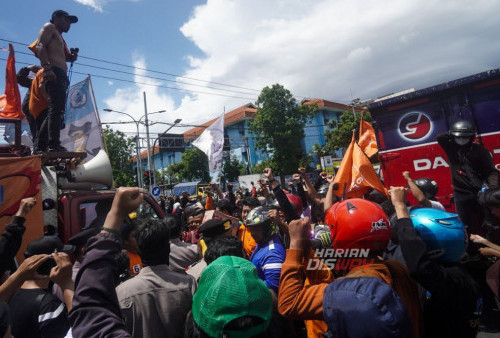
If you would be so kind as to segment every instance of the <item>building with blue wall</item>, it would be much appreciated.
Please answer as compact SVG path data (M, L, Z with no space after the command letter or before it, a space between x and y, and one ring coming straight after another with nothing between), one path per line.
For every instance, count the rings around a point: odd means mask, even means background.
M225 149L230 152L231 156L236 158L246 166L249 172L251 167L268 158L269 154L265 151L256 149L256 141L258 137L249 131L249 123L253 118L258 110L253 104L248 103L225 114ZM304 128L305 135L301 142L303 150L305 154L311 154L314 144L322 146L326 143L325 136L325 132L329 129L328 124L331 120L339 121L341 115L344 111L353 109L353 107L334 102L320 99L309 99L301 102L301 104L316 104L318 108L317 112ZM160 152L157 146L152 153L155 170L165 169L171 164L181 161L181 152ZM218 119L215 118L183 133L184 141L187 147L190 147L190 142L197 138L205 129ZM147 151L141 152L142 164L142 168L146 168L147 158ZM311 164L314 168L319 165L317 156L311 156L312 161ZM342 156L341 150L331 156L341 158ZM361 112L361 109L356 108L356 112Z

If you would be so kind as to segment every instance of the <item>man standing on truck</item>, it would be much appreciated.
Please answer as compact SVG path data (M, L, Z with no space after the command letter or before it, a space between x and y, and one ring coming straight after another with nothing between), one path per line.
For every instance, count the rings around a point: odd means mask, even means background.
M78 18L69 14L62 10L57 10L53 12L50 22L45 24L40 31L37 40L29 47L40 60L43 71L43 85L48 96L49 103L47 116L41 126L39 132L40 138L35 152L63 152L67 151L60 143L60 135L61 123L65 112L66 92L69 85L69 80L67 76L67 67L66 62L74 62L77 58L78 49L76 47L69 50L61 34L68 32L72 23L78 22Z
M445 152L447 156L450 169L454 194L454 201L457 213L462 221L466 226L469 233L480 234L484 234L485 230L481 228L484 216L483 210L477 200L477 195L485 183L490 188L498 186L498 172L493 164L492 157L488 150L481 145L473 142L476 135L476 130L474 126L471 122L464 120L459 120L454 123L450 129L449 133L443 133L437 136L437 141Z

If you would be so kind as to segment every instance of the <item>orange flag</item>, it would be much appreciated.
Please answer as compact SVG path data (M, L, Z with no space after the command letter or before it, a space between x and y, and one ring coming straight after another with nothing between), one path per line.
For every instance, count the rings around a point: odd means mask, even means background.
M388 192L378 177L371 163L359 145L355 142L354 133L349 147L348 147L334 180L339 185L339 189L335 191L335 194L340 197L349 198L360 198L372 188L388 196Z
M339 188L333 192L338 196L341 197L346 193L351 184L352 175L353 157L353 150L355 142L354 133L353 133L352 140L345 153L341 163L337 172L334 179L334 183L338 183Z
M378 149L374 130L370 123L363 120L363 117L361 117L359 135L359 140L358 142L359 146L366 155L366 156L370 157L377 153Z
M15 61L14 50L12 44L9 44L9 54L7 62L6 71L6 80L5 93L0 96L0 117L5 118L23 118L24 116L21 110L21 98L17 82L15 65Z

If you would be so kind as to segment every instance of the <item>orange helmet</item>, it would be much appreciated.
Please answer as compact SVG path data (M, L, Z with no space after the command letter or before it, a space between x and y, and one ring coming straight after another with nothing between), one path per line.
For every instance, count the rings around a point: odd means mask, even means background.
M388 217L379 205L367 200L357 198L353 198L336 203L329 208L326 214L325 221L331 230L332 243L333 249L346 249L350 248L365 249L376 251L384 250L390 238L390 229Z

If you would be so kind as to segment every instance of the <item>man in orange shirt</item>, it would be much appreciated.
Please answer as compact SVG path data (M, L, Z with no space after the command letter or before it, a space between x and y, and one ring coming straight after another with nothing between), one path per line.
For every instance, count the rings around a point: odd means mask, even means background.
M143 266L141 258L138 253L137 241L136 240L137 220L132 220L128 223L123 223L121 230L121 236L126 254L128 255L130 262L129 269L132 276L138 275Z
M289 224L290 242L282 268L278 296L278 309L281 314L289 318L303 320L326 320L329 331L336 336L347 336L343 330L347 328L358 331L368 330L377 334L372 337L419 337L420 333L421 318L417 284L411 278L406 268L400 263L392 260L381 262L376 257L386 247L390 234L387 217L379 206L371 202L359 199L350 199L339 203L328 211L326 221L332 228L332 242L336 254L344 253L346 249L368 249L370 253L366 259L365 264L347 267L344 276L331 283L322 283L304 286L304 273L311 262L311 258L307 256L310 238L310 224L308 218L293 221ZM370 317L381 318L380 311L384 311L396 321L372 320L369 326L359 324L354 318ZM382 295L388 297L382 299L385 310L379 308L375 301L360 291L376 291L376 296ZM352 317L344 316L346 298L352 306L347 310L352 312ZM349 298L354 296L360 299L355 301ZM346 255L349 259L354 256Z
M246 197L242 202L242 208L241 217L242 223L239 228L237 236L242 241L245 254L250 257L255 249L256 245L257 245L250 232L247 228L244 223L247 216L250 211L255 208L261 206L260 201L255 197Z

